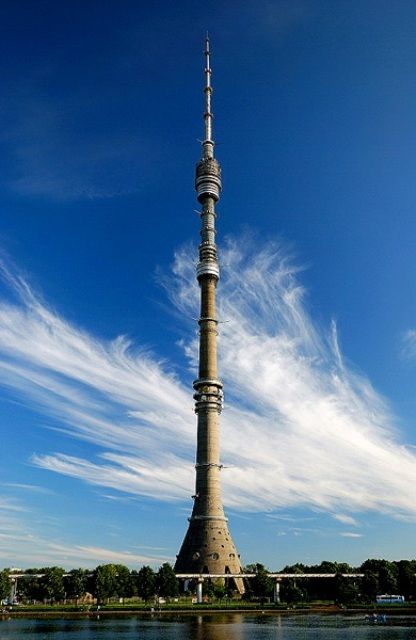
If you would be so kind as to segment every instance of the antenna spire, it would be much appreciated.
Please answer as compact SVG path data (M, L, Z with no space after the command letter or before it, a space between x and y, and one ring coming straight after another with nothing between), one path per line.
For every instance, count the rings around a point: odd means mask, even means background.
M206 60L205 69L205 86L204 90L205 96L205 111L204 115L205 129L205 138L203 142L204 153L204 157L212 158L214 154L213 150L214 146L214 142L212 138L212 125L213 115L211 109L211 98L212 92L211 77L212 71L210 65L210 44L208 32L207 31L205 42L205 56Z

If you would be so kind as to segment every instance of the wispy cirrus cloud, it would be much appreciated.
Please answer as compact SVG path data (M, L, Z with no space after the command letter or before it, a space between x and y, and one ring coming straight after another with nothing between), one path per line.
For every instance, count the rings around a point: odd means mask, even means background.
M3 497L0 500L0 557L3 563L5 558L14 566L44 566L48 564L59 564L67 568L78 565L92 568L102 562L112 562L123 563L131 566L150 563L156 566L170 559L160 547L138 547L134 549L117 549L86 545L81 545L67 542L56 535L51 539L38 534L33 527L33 511L15 498ZM5 487L17 488L15 484L11 483ZM23 485L24 490L32 490Z
M261 248L231 241L222 251L223 272L219 298L221 373L225 381L226 407L222 415L222 444L224 497L226 505L244 511L259 511L302 506L333 512L375 510L398 517L416 517L413 488L416 477L416 455L401 442L388 406L369 381L346 366L339 349L335 325L326 330L315 325L307 311L297 269L280 246L270 244ZM19 276L3 268L3 272L19 299L17 303L0 303L0 382L28 398L46 413L54 416L68 436L96 444L98 454L94 459L76 457L64 451L38 451L33 458L34 465L100 486L164 500L183 500L192 488L195 435L191 394L167 363L132 345L124 337L106 343L69 324L39 299ZM178 251L168 289L177 310L185 318L196 316L198 291L188 250ZM196 343L184 345L192 367L195 363ZM339 522L354 524L351 516L337 516ZM382 489L388 475L390 488L388 494Z
M358 526L358 524L356 520L351 516L344 514L333 514L333 518L341 523L353 526Z
M157 566L170 559L168 556L161 554L159 550L149 550L144 553L138 553L101 547L79 545L62 541L55 541L37 536L24 530L19 533L14 532L7 534L0 533L0 553L2 557L12 558L21 566L44 566L50 564L58 564L66 568L71 568L76 565L92 568L101 563L115 562L132 566L144 564L153 564Z
M21 568L25 566L41 566L57 564L69 569L76 565L92 568L103 562L114 562L126 564L132 566L143 564L150 564L157 566L171 559L161 547L112 548L70 543L65 541L65 532L61 531L51 538L40 535L36 532L32 522L34 511L18 500L7 496L0 496L0 557L4 564L6 558L10 566ZM41 490L41 487L34 487L10 483L5 485L6 488L21 488L26 491Z
M401 354L404 358L413 359L416 357L416 330L410 329L403 334L401 342Z

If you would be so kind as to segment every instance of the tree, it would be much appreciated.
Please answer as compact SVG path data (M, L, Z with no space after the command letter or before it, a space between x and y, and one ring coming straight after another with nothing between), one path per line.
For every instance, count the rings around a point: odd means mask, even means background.
M332 601L337 600L337 592L333 576L332 577L324 578L309 579L302 583L297 584L307 591L309 597L317 600ZM323 560L319 565L314 565L308 568L307 572L319 574L336 574L341 571L337 562Z
M261 564L257 563L255 566L255 570L256 576L252 579L250 579L250 584L253 594L263 600L268 597L272 596L274 586L273 581L268 575L268 570Z
M222 580L218 580L214 582L212 586L213 586L212 593L215 599L221 602L222 600L225 596L227 592L224 582Z
M107 601L117 593L117 566L111 563L97 566L93 575L93 593L97 599L97 602L101 604Z
M34 602L43 598L43 593L40 586L40 579L32 577L26 577L23 579L19 579L18 585L19 591L19 596L28 601ZM25 573L32 576L39 573L44 570L34 569L29 569L25 571Z
M364 572L364 576L362 579L362 592L364 599L369 602L373 602L376 600L376 596L379 592L379 582L377 573L373 571L368 570Z
M7 569L3 569L0 573L0 601L1 601L10 596L11 588L11 582L9 576L9 569L5 568Z
M378 579L378 593L389 594L393 594L397 593L397 587L398 569L396 564L382 559L369 559L362 564L361 569L364 573L370 572L376 575Z
M341 573L357 573L358 571L352 567L347 563L337 563L337 571Z
M64 584L66 591L68 597L76 599L81 598L85 595L86 591L87 577L87 571L81 568L77 569L72 569L67 576L64 577Z
M179 592L179 582L177 578L173 569L169 563L164 563L159 569L156 578L156 587L158 595L162 597L176 597Z
M333 573L337 573L338 569L338 566L336 562L328 561L322 561L320 564L313 568L313 572L324 574L326 573L330 574Z
M341 575L341 573L337 573L334 580L335 594L335 601L341 604L351 604L359 601L360 594L359 590L352 578L346 578Z
M59 567L49 567L42 570L43 575L39 581L40 592L43 599L52 601L61 600L64 598L65 592L63 581L64 569Z
M416 561L400 560L396 565L398 569L398 593L405 596L406 600L414 599L416 592Z
M297 563L293 565L288 565L283 568L282 573L303 573L314 572L310 570L314 568L315 567L309 567L301 563Z
M146 602L153 596L155 595L156 589L156 577L155 573L150 566L143 566L139 571L137 576L138 582L137 587L138 595Z
M131 597L133 594L133 590L132 579L130 571L127 566L120 564L115 565L117 577L116 592L118 596L124 599L126 597Z
M382 561L379 571L379 578L380 588L384 594L397 594L397 590L398 586L397 584L398 572L396 564L392 562L386 561Z
M297 586L296 586L292 580L282 583L280 595L282 600L288 604L294 604L303 601L305 596L304 592Z

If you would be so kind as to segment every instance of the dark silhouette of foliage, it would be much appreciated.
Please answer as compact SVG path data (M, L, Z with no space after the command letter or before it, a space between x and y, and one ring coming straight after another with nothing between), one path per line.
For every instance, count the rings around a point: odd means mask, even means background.
M39 580L38 586L40 598L47 601L60 601L64 599L65 593L63 578L65 571L63 568L57 567L49 567L42 569L43 576Z
M7 569L3 569L0 573L0 601L9 597L10 596L11 588L11 581L9 577L9 569L5 568Z
M66 592L68 598L74 598L78 599L83 597L87 590L87 584L88 572L84 569L81 568L77 569L72 569L67 576L64 576L64 585Z
M137 589L138 595L146 602L155 595L156 591L156 574L150 566L143 566L139 571L137 576L138 580Z
M156 588L158 595L164 598L169 598L178 596L179 592L179 582L177 578L173 569L169 563L165 563L160 567L156 577Z
M280 594L281 600L285 602L290 605L295 604L301 602L305 600L305 592L297 586L293 580L287 580L282 584Z

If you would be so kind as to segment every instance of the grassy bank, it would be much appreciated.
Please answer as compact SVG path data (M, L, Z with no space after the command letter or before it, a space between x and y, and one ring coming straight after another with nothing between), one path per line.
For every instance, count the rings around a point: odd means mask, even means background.
M205 603L201 604L179 603L164 604L160 606L142 603L129 604L125 605L117 604L112 604L100 606L72 605L22 605L3 608L2 615L6 617L94 617L101 616L141 614L152 615L182 613L187 614L196 612L215 613L259 612L273 614L279 613L290 614L322 613L327 615L334 614L346 614L363 613L363 615L374 612L390 615L416 615L416 604L404 606L400 605L393 606L358 605L347 607L328 604L301 604L289 607L285 604L270 604L248 603L238 601L232 602Z

